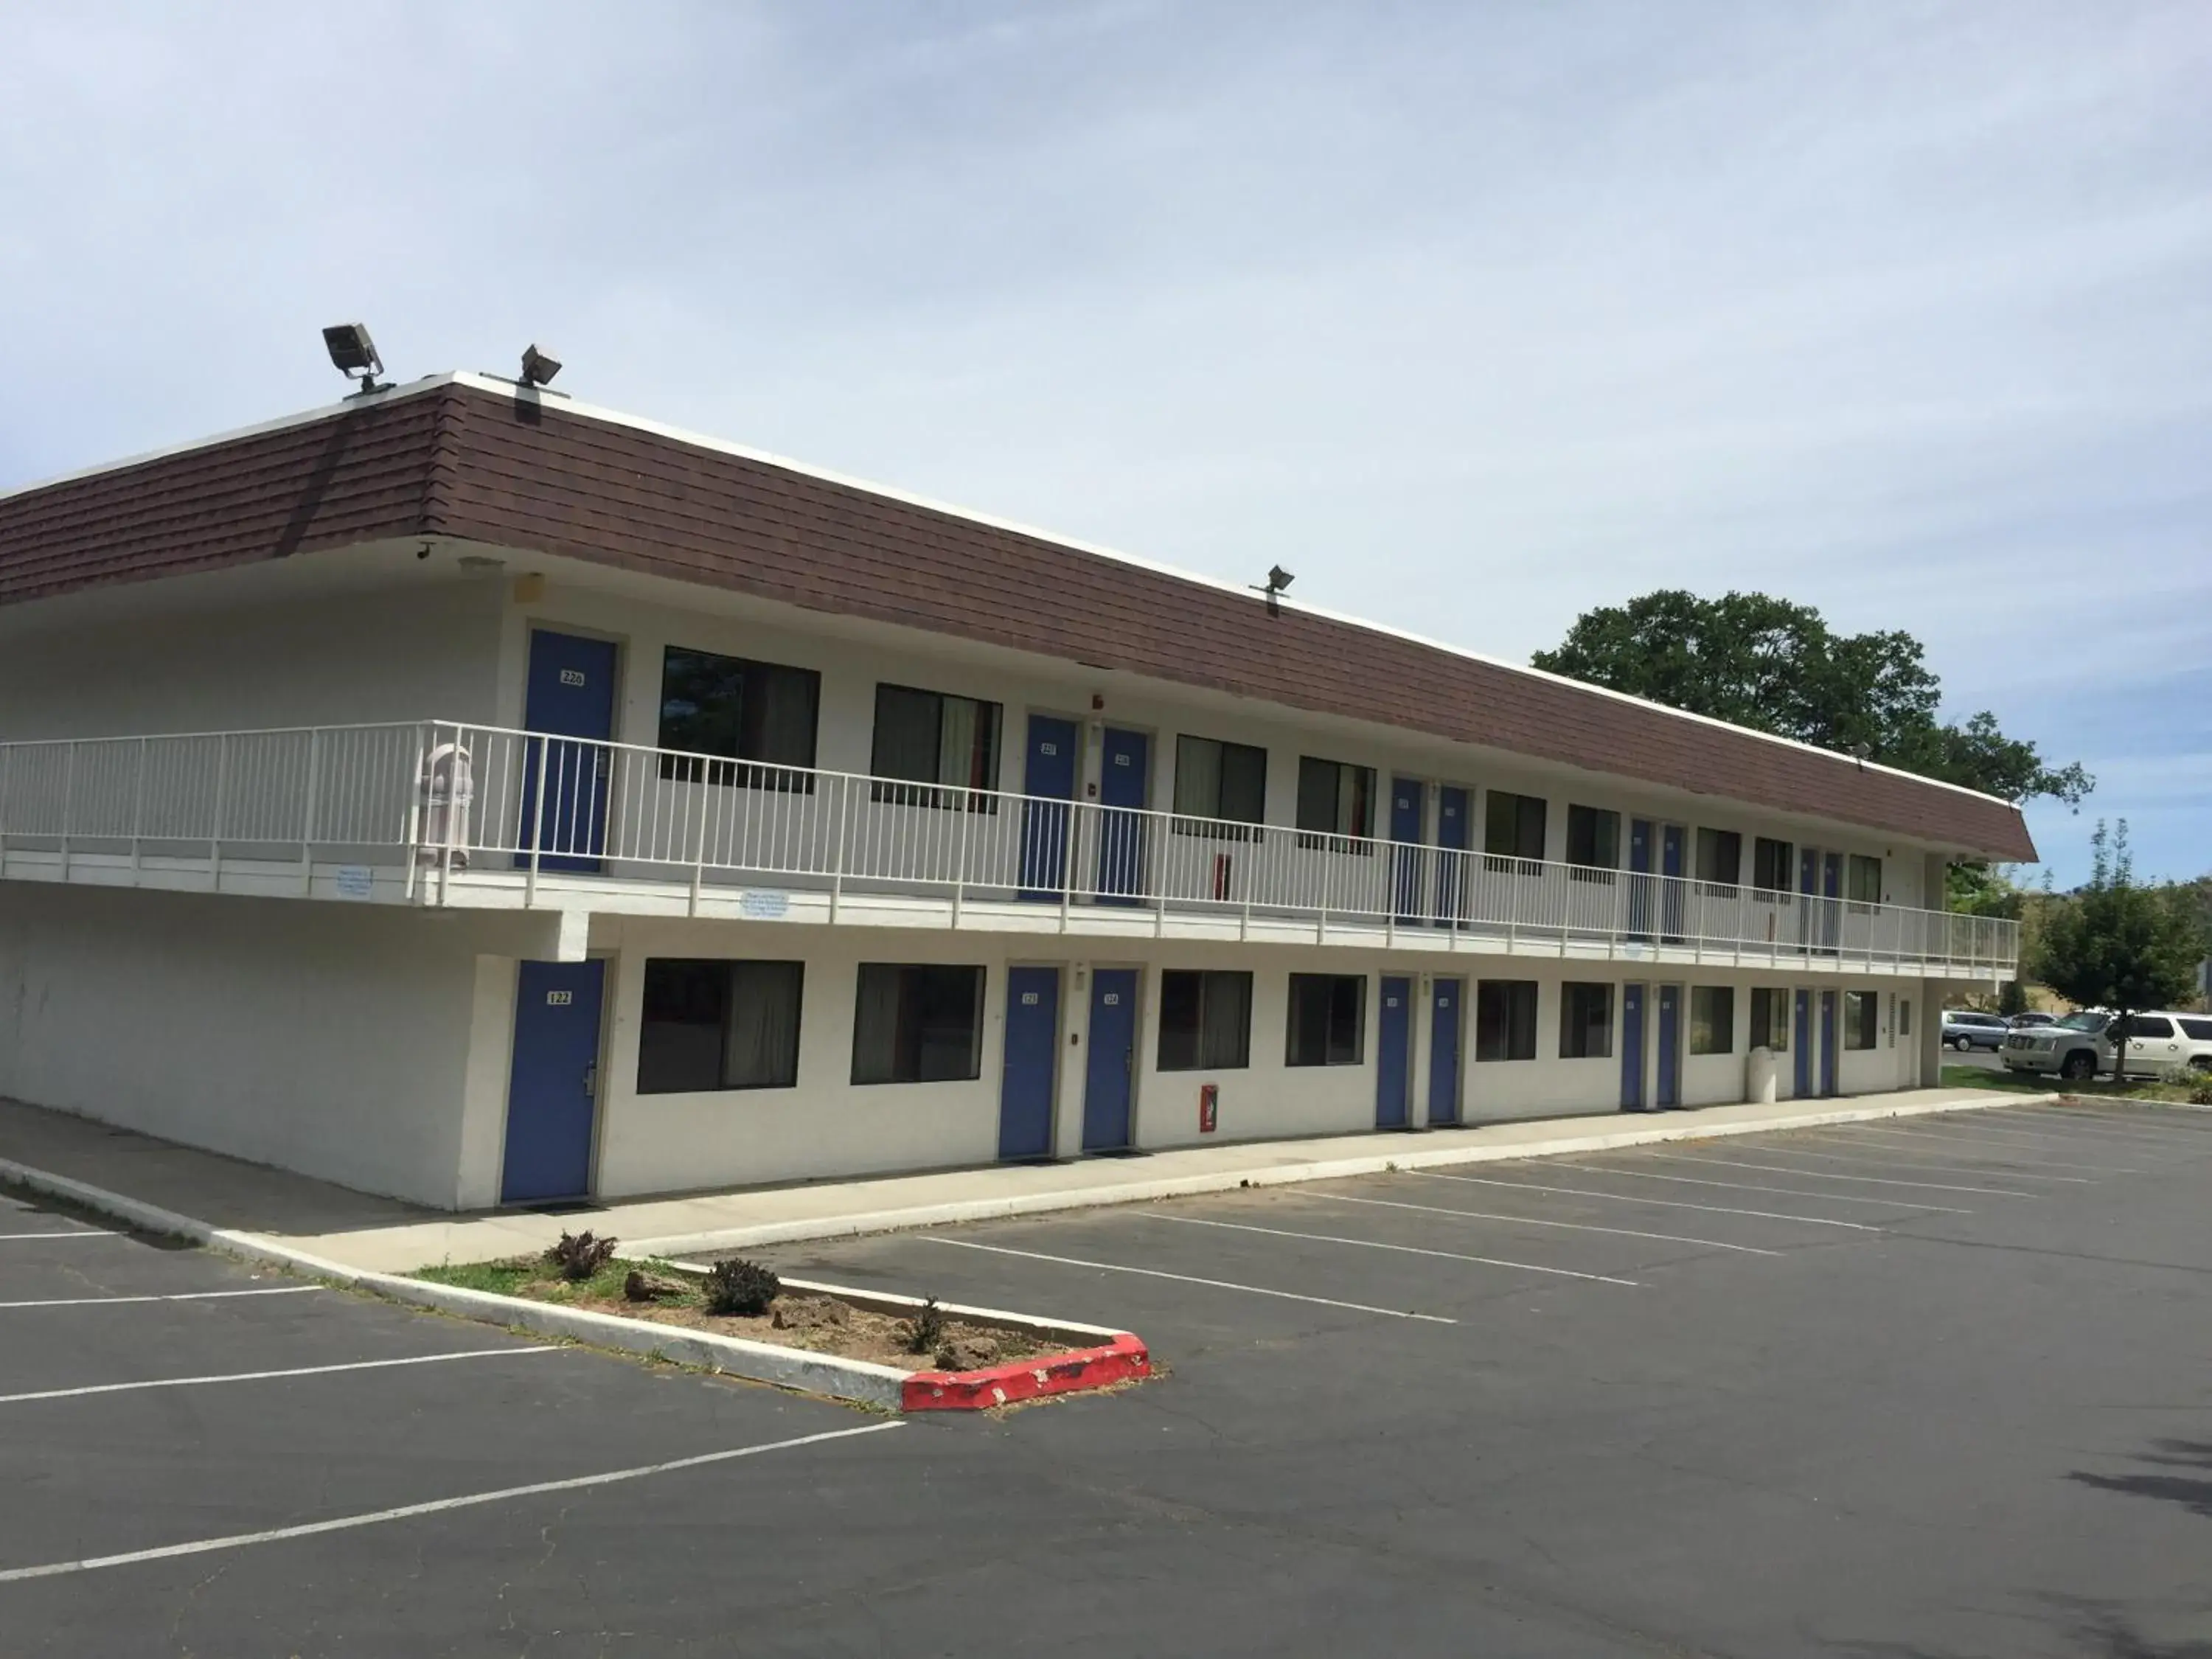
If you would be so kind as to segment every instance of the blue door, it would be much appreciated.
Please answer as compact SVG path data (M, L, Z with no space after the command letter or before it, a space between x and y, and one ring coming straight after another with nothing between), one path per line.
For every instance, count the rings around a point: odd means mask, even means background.
M1060 970L1054 968L1013 967L1008 972L999 1156L1003 1159L1032 1159L1049 1157L1053 1151L1053 1106L1059 1059Z
M1376 1123L1377 1128L1403 1128L1410 1126L1410 1092L1413 983L1408 977L1385 975L1381 981L1381 1006L1378 1022Z
M1120 1150L1130 1146L1137 1018L1138 969L1101 969L1092 970L1089 1052L1086 1070L1082 1146L1086 1152Z
M1107 728L1103 735L1100 799L1104 811L1100 814L1098 891L1102 902L1133 903L1143 891L1144 818L1140 811L1146 805L1149 744L1144 733Z
M1680 1035L1681 990L1677 985L1662 985L1656 989L1656 1104L1662 1110L1680 1106Z
M1644 1109L1645 1037L1645 986L1638 982L1623 986L1620 1103L1623 1110L1641 1110Z
M1438 978L1433 981L1431 1059L1429 1079L1428 1122L1433 1127L1459 1122L1460 1060L1463 985L1459 979Z
M1832 989L1820 992L1820 1092L1825 1097L1833 1097L1839 1092L1838 1073L1838 994Z
M1801 989L1795 993L1792 1039L1796 1050L1793 1066L1793 1093L1797 1097L1809 1097L1813 1092L1814 1034L1811 992Z
M1631 819L1629 834L1628 934L1632 939L1649 941L1652 922L1652 884L1654 826L1650 820Z
M1680 942L1683 936L1684 911L1685 832L1680 825L1667 824L1662 830L1660 874L1665 878L1661 884L1662 937L1668 942Z
M524 721L526 730L550 737L526 744L516 865L530 865L532 848L539 848L538 866L548 870L599 871L605 848L611 757L604 744L611 738L617 655L614 642L534 629L531 635ZM559 743L554 737L586 740Z
M1073 720L1034 714L1029 720L1024 791L1030 799L1024 805L1019 896L1024 900L1059 902L1066 877L1068 826L1076 783L1079 729Z
M598 1073L604 960L592 959L578 963L524 961L520 964L501 1195L502 1204L539 1202L583 1197L589 1192Z
M1393 888L1397 920L1407 922L1417 921L1421 916L1423 855L1418 849L1422 845L1425 803L1425 786L1418 781L1399 778L1393 780L1390 834L1393 843Z
M1454 927L1461 916L1466 860L1462 855L1470 846L1471 823L1468 791L1463 787L1443 786L1439 788L1438 820L1438 871L1434 915L1438 927Z

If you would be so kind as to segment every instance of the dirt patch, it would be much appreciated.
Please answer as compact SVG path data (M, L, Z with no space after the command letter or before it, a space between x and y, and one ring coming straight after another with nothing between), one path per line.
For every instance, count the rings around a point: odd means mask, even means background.
M909 1321L811 1291L787 1291L761 1316L715 1316L705 1310L693 1276L657 1263L616 1262L584 1282L567 1282L539 1260L521 1260L423 1270L418 1277L632 1319L641 1320L909 1370L939 1369L933 1355L955 1344L963 1358L995 1353L986 1364L1023 1359L1086 1346L1023 1329L945 1316L936 1348L927 1354L912 1351ZM628 1300L623 1285L632 1271L639 1268L662 1293L648 1302Z

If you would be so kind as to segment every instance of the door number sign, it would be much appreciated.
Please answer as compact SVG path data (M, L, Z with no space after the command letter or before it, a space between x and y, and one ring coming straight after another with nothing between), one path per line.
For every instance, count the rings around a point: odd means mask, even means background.
M582 687L587 683L584 671L572 668L563 668L559 671L559 683L564 686L572 687Z
M546 994L547 1006L570 1006L573 1001L573 993L564 989L549 990Z

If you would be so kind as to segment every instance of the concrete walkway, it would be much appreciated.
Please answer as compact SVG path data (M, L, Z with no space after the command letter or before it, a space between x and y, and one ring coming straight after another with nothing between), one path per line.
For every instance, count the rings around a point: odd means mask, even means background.
M922 1226L1407 1169L1578 1153L1659 1142L2007 1106L2041 1097L1984 1090L1936 1089L1837 1099L1502 1123L1415 1133L1382 1133L1296 1140L1227 1143L1057 1164L1000 1166L579 1206L556 1214L514 1212L455 1216L342 1188L14 1102L0 1100L0 1178L38 1170L138 1200L278 1248L370 1272L404 1273L434 1263L482 1261L538 1252L567 1230L617 1236L624 1255L688 1253Z

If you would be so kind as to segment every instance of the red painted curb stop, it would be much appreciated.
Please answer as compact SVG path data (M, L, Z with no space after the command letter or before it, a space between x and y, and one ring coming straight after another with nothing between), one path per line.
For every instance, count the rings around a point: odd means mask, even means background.
M990 1367L960 1372L922 1371L911 1374L903 1383L901 1407L903 1412L984 1409L1046 1395L1099 1389L1151 1375L1148 1352L1144 1343L1133 1334L1121 1333L1106 1346L1039 1356Z

